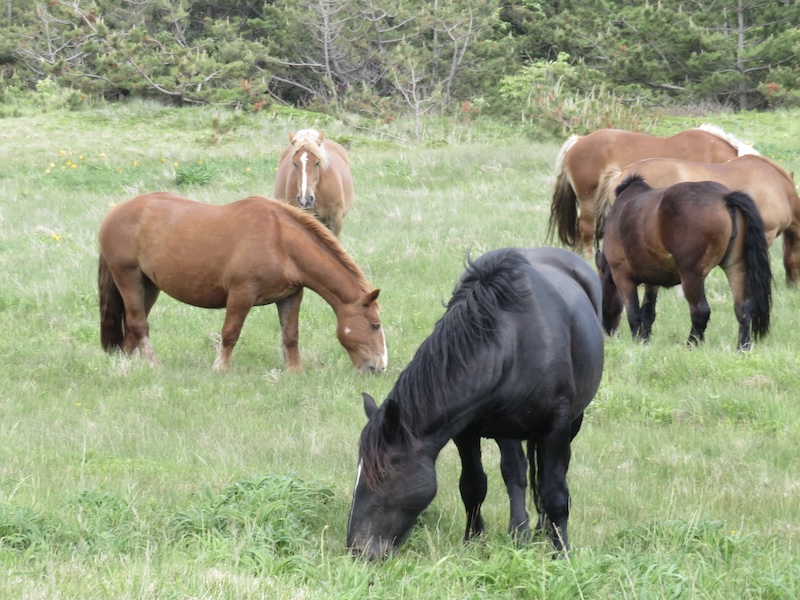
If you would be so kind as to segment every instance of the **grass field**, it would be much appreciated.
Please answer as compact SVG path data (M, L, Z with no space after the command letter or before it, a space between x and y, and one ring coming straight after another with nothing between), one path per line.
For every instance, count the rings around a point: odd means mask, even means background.
M406 143L402 122L381 129L356 127L315 115L262 113L234 117L209 108L175 109L135 102L78 112L29 112L0 120L0 559L1 598L795 598L800 597L800 366L800 290L786 289L778 242L771 251L775 282L771 333L749 353L735 352L737 329L729 290L721 271L707 279L712 315L704 347L687 351L688 305L672 290L663 291L650 345L634 344L626 330L607 340L605 377L572 449L570 534L575 548L566 560L552 560L545 541L515 546L506 534L508 505L493 442L484 445L490 490L485 506L488 534L465 548L457 453L450 443L437 460L439 493L397 555L379 566L354 560L345 552L344 539L363 416L361 391L381 401L442 313L470 248L473 256L495 247L544 245L555 157L562 140L539 139L532 131L483 123L428 122L422 147ZM251 311L227 374L210 371L223 315L161 297L151 314L151 339L164 367L157 369L100 350L97 302L97 230L110 206L149 190L174 190L201 201L220 203L272 191L277 157L290 131L313 125L349 147L356 188L355 206L343 225L342 243L381 293L381 310L389 351L389 369L381 376L358 376L336 338L333 312L317 295L306 293L300 317L300 345L306 371L296 376L283 371L276 310L268 306ZM748 113L654 118L654 134L711 122L742 138L796 173L800 172L800 113ZM226 121L234 127L219 140Z

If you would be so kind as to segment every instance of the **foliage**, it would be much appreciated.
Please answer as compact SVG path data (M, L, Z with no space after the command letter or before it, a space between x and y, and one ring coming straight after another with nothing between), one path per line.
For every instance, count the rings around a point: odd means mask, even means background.
M524 122L532 122L555 138L561 138L571 133L586 134L596 129L609 127L641 131L645 123L644 109L639 102L628 103L621 97L610 91L602 78L582 64L570 65L567 54L561 54L556 61L535 61L516 74L503 79L498 90L498 102L487 111L507 116L516 116Z
M56 2L8 0L6 20L0 22L0 87L3 95L48 79L76 93L71 105L81 107L87 95L120 100L131 96L157 98L176 105L211 103L257 111L277 103L331 112L360 111L388 121L404 113L420 117L433 111L444 115L464 103L492 106L495 112L504 99L498 87L564 55L583 77L574 91L584 96L601 84L621 98L662 105L715 103L741 109L797 105L798 83L796 57L800 42L800 5L796 2L714 0L708 4L666 0L644 4L617 0L569 0L555 4L530 0L439 0L435 1L313 0L292 3L287 0L203 0L118 2L114 0L73 0ZM561 89L559 102L576 96ZM518 119L517 105L504 112ZM543 89L534 89L531 97L543 97Z

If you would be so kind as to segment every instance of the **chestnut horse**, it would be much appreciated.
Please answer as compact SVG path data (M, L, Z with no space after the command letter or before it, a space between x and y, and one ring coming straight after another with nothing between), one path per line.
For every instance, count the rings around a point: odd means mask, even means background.
M552 199L548 230L548 239L552 239L556 229L560 242L589 258L592 256L596 194L601 173L611 164L625 166L642 159L656 157L677 158L709 163L723 162L744 154L758 154L755 150L716 127L708 124L667 137L656 137L640 133L611 129L601 129L584 136L572 136L564 143L557 157L555 167L555 186Z
M762 219L754 202L748 195L711 181L679 183L665 188L651 188L639 175L634 174L622 182L616 190L616 200L608 213L602 251L597 254L596 262L603 288L603 326L610 335L619 324L623 303L633 337L648 341L656 315L655 310L658 288L680 285L689 304L692 327L688 341L690 346L702 342L710 314L704 287L705 278L716 265L724 270L733 295L734 309L739 325L738 350L748 350L751 345L751 330L757 340L769 331L772 280L767 242ZM637 290L639 284L645 284L644 299L640 307Z
M313 129L304 129L295 134L289 133L290 144L281 153L274 190L274 197L281 201L295 204L299 207L313 212L318 219L339 238L343 220L352 206L354 190L347 153L341 145L334 141L324 138L324 132L319 132Z
M639 161L624 168L612 164L601 176L598 188L595 219L601 232L604 214L613 202L615 188L632 174L639 173L652 187L664 187L685 181L717 181L732 190L740 190L750 195L756 204L764 222L767 244L771 245L778 235L783 235L783 259L787 285L794 286L800 279L800 200L792 176L782 167L770 159L755 155L745 155L723 163L697 163L685 160L656 158ZM595 245L599 245L599 238L596 230Z
M304 287L314 291L330 304L337 319L337 336L358 371L384 371L388 360L377 300L380 291L370 286L359 268L330 233L304 211L264 197L251 197L225 205L204 204L163 191L139 196L114 207L100 226L99 282L102 347L108 351L119 349L130 355L136 350L151 364L159 364L149 339L148 315L161 290L181 302L204 308L226 308L215 369L225 370L230 367L231 354L251 307L276 303L281 329L285 368L295 371L302 369L298 345L298 318Z

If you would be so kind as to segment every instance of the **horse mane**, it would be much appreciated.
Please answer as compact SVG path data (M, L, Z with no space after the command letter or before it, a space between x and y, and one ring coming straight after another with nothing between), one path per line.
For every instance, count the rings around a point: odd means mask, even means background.
M332 252L335 256L352 275L363 292L370 293L372 289L363 272L341 245L338 240L330 231L308 212L292 205L275 200L271 200L273 204L278 206L301 225L314 236L319 239L322 244Z
M711 124L703 124L696 128L721 138L735 148L738 156L749 155L760 155L760 153L751 146L739 140L734 136L726 132L719 127Z
M620 175L623 172L619 165L612 163L600 174L593 204L594 208L595 226L594 244L596 249L599 249L600 241L603 237L607 217L613 201L611 185Z
M518 312L527 308L531 302L532 290L525 278L517 276L521 269L530 265L527 259L516 249L505 249L484 256L480 263L473 262L468 255L466 270L455 288L444 314L434 326L432 333L419 347L411 361L401 373L388 397L398 400L400 427L407 442L413 446L421 443L416 435L425 424L442 419L448 392L456 382L474 372L473 360L479 349L498 344L500 332L498 313L503 312ZM382 419L371 418L363 431L360 443L360 455L363 461L363 472L372 490L390 467L385 449L387 444Z
M284 151L281 156L281 160L287 152L295 152L301 149L307 150L320 161L320 168L325 171L330 165L329 155L320 139L321 136L319 131L314 129L304 129L295 133L290 145Z
M615 189L615 196L617 196L628 187L634 183L640 182L647 185L645 181L643 176L638 172L634 172L627 176Z

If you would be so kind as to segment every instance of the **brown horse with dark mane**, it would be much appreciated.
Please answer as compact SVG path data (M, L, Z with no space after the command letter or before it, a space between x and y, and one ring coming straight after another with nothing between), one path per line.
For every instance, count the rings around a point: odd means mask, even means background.
M769 332L772 276L763 222L754 201L747 195L710 181L680 183L664 188L652 188L636 173L623 181L616 190L616 200L608 213L602 251L597 254L596 261L603 287L603 326L610 335L619 324L623 303L633 337L648 341L655 316L656 299L659 287L681 286L689 304L692 325L688 343L693 346L701 342L711 313L705 294L704 283L710 271L718 265L723 269L733 294L734 310L739 324L738 349L747 350L751 345L751 329L756 340ZM644 299L640 307L637 288L641 284L645 285Z
M349 165L349 158L344 148L336 142L325 138L324 133L313 129L305 129L295 133L289 133L290 144L281 153L274 190L274 198L313 212L318 219L339 238L343 220L353 204L354 188Z
M684 160L655 158L639 161L624 168L612 164L601 176L597 194L596 221L599 225L614 199L614 191L619 184L633 174L638 172L652 187L664 187L685 181L717 181L732 190L740 190L751 196L758 208L764 222L767 244L771 245L777 236L783 235L783 259L787 285L794 286L800 279L800 200L792 176L782 166L767 158L755 155L745 155L723 163L698 163ZM599 246L599 237L595 235L595 244Z
M182 302L204 308L225 308L226 313L214 369L227 369L244 322L252 306L276 304L281 325L282 345L286 368L295 371L302 369L298 345L298 318L304 287L313 290L329 303L337 319L337 336L358 371L384 371L388 360L377 300L380 290L372 288L361 271L330 232L301 210L263 197L251 197L225 205L204 204L171 193L159 192L139 196L114 207L100 227L99 285L102 347L108 351L119 348L128 355L137 350L150 364L159 364L149 338L148 316L161 291Z
M584 136L572 136L563 145L557 157L555 168L555 186L552 199L548 231L549 240L557 230L560 242L589 258L592 256L596 195L600 176L610 164L625 166L642 159L656 157L677 158L708 163L723 162L744 154L758 154L755 150L718 128L709 124L668 137L657 137L639 133L613 129L601 129Z

